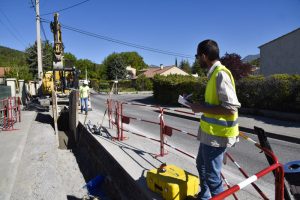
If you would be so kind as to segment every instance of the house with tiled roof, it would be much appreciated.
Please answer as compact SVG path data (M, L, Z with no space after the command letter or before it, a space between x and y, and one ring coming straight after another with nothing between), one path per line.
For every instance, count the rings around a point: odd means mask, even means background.
M166 66L160 65L160 67L152 67L145 69L141 71L140 75L143 74L148 78L153 78L156 74L165 76L173 74L184 75L189 75L189 74L179 68L174 65L175 66Z

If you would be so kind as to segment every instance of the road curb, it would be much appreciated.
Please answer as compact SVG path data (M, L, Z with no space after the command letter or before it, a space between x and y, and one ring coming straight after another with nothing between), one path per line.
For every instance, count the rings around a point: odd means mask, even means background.
M269 117L274 119L283 120L287 121L300 122L300 114L292 113L283 112L267 110L260 109L246 108L240 108L239 111L240 114L247 114L260 116Z
M267 132L265 132L267 137L280 140L297 144L300 144L300 138L297 138L284 135L280 135L275 133ZM168 115L182 118L195 121L200 121L200 117L194 117L180 114L168 111L164 111L164 114ZM246 132L248 133L255 134L254 131L254 129L247 128L245 127L239 126L240 131Z

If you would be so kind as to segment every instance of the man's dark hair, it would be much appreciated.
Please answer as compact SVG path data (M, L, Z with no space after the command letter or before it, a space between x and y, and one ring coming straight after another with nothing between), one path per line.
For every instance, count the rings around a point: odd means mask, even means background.
M206 55L209 60L211 61L218 60L219 58L219 50L218 45L215 41L211 40L208 39L203 41L198 44L197 53L200 57L202 53L203 54Z

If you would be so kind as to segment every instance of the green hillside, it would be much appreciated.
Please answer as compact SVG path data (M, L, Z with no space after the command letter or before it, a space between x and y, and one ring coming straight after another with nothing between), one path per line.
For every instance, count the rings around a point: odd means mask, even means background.
M0 46L0 67L4 67L21 66L25 66L26 64L26 62L25 53L21 51L16 50L6 47Z

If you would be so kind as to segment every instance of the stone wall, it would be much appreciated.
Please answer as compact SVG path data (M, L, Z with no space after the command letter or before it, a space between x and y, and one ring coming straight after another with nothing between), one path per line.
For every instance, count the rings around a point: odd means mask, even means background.
M138 185L135 181L122 167L111 155L85 128L80 122L78 126L79 139L77 144L77 148L76 153L80 163L81 163L82 172L87 179L91 179L99 175L105 175L109 181L104 182L105 193L112 199L125 200L145 200L149 199L138 186Z

